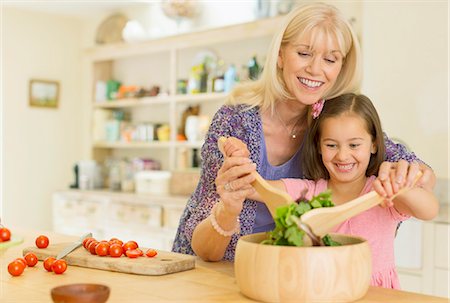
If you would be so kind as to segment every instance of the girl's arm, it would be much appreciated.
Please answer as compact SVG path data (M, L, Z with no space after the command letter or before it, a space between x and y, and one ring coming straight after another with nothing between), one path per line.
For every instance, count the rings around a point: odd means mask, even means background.
M421 220L430 220L434 218L438 214L439 208L439 203L435 195L431 192L423 188L416 187L400 195L394 199L394 206L400 213L410 215Z
M378 178L374 181L373 186L374 190L378 192L382 196L386 198L384 205L387 206L394 206L398 212L415 217L422 220L431 220L436 216L439 210L439 203L431 188L419 185L420 178L414 186L415 187L399 195L392 201L389 197L399 190L413 186L413 180L410 184L408 180L399 181L395 170L392 170L389 175L388 178L383 180ZM412 163L408 173L409 174L416 176L421 167L416 163ZM394 190L395 187L398 190Z

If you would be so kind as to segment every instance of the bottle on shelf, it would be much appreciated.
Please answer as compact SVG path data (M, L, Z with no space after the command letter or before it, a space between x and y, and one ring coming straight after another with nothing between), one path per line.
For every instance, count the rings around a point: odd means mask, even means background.
M248 68L249 78L252 80L257 80L259 77L261 70L261 69L257 61L256 55L254 55L250 60L248 64Z
M207 68L206 63L203 63L202 65L201 63L200 81L200 93L206 93L208 88L208 72Z
M224 90L224 60L220 59L216 62L215 68L213 73L212 86L212 92L223 92Z
M226 92L230 92L234 86L236 82L237 76L236 68L234 64L231 64L227 70L224 75L224 91Z

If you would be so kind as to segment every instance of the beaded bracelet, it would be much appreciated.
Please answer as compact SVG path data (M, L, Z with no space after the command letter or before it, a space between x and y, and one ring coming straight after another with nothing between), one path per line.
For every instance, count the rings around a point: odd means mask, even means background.
M236 221L236 225L234 229L227 231L223 230L219 225L216 219L216 210L221 201L220 201L214 205L211 211L211 213L209 217L212 225L215 231L221 235L225 237L229 237L236 233L240 233L240 224L239 217L237 217Z

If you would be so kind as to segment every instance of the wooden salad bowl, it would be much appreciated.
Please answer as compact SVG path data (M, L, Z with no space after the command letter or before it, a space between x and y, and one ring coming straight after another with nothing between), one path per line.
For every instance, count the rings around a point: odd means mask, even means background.
M256 300L267 302L349 302L357 300L365 295L369 287L371 276L371 254L369 246L365 239L357 237L338 234L329 234L333 240L340 242L342 246L329 247L325 246L301 247L263 245L259 243L267 237L266 233L260 233L242 236L237 243L235 258L235 274L238 286L244 295Z

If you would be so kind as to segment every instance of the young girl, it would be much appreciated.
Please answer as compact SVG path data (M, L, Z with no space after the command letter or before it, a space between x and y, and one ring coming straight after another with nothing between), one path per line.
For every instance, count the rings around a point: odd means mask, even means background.
M384 141L380 121L372 102L365 95L346 94L327 101L319 117L313 120L305 141L302 162L306 179L286 179L269 181L274 187L287 191L295 200L302 196L308 199L328 189L332 190L332 200L337 206L375 189L381 196L388 197L401 188L412 185L407 182L396 183L394 173L386 182L381 182L375 177L384 158ZM350 219L335 227L333 232L359 236L367 239L372 251L372 274L371 285L399 289L399 282L395 266L394 251L394 240L397 224L411 216L424 220L429 220L436 216L438 211L438 202L430 189L416 187L396 197L393 201L386 200L382 207L374 207ZM227 155L238 156L246 153L244 144L233 140L227 140L224 147ZM247 189L249 184L235 184L232 186ZM255 191L249 198L259 200Z

